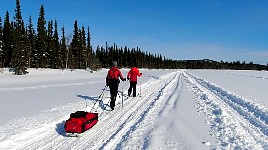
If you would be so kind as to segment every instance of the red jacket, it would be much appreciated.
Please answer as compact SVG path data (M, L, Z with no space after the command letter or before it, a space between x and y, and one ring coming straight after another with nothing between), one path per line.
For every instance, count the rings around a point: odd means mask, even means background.
M137 81L137 76L141 77L139 76L143 75L139 72L138 68L134 67L132 67L130 71L128 73L127 78L131 80L129 81Z
M122 80L123 82L124 78L122 75L121 71L116 67L112 67L108 72L106 79L115 79L119 80L119 76L121 80Z

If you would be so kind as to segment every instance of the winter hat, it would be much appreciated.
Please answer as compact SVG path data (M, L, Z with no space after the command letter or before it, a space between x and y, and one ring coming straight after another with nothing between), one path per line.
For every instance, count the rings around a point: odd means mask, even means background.
M115 60L113 63L113 66L117 66L117 62Z

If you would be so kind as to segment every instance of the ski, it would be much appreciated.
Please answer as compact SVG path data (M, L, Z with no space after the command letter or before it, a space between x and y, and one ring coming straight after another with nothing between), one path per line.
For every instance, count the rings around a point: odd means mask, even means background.
M126 97L131 98L136 98L132 96L134 95L132 93L130 96L126 96ZM136 96L136 97L140 97L138 96L142 97L141 96L138 92Z
M65 135L69 137L78 137L76 138L82 137L82 136L84 132L82 133L66 133Z

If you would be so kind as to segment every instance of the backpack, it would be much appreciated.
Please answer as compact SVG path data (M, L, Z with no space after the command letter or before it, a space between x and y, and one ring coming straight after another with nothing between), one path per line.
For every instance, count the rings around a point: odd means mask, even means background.
M119 84L120 83L120 79L119 81L118 76L119 74L116 73L120 71L118 69L114 70L115 69L111 68L108 73L106 80L106 84L107 86Z

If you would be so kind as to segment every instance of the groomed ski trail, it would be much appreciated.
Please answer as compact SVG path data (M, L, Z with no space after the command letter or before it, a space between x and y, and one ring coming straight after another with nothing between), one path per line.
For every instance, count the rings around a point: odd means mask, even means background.
M158 116L167 116L170 110L177 105L181 95L187 90L185 86L195 95L196 110L200 115L204 116L204 120L210 128L209 134L219 144L207 145L212 149L241 149L264 150L268 149L268 131L268 110L263 106L246 99L210 82L198 77L183 70L165 74L159 77L149 76L149 82L137 86L137 91L139 94L141 88L142 93L135 98L126 96L127 90L124 88L123 95L124 103L123 108L121 103L122 97L121 92L117 98L115 110L109 112L109 90L105 91L105 95L102 101L94 99L71 103L65 106L59 106L36 115L35 113L32 117L19 118L8 123L0 126L0 145L1 149L40 149L38 150L47 149L106 149L152 149L157 148L157 142L165 142L160 145L162 149L187 149L187 144L178 142L171 135L166 135L165 127L157 125L163 118ZM93 110L99 113L99 121L95 126L84 133L79 137L69 137L65 135L64 128L65 121L69 118L70 113L79 110L83 110L90 111L95 102L97 102ZM154 139L154 134L158 134L161 139ZM78 89L80 83L76 83ZM188 135L188 140L192 138ZM209 141L203 144L210 143Z
M150 122L150 117L144 117L149 115L149 113L155 112L156 105L163 103L167 103L168 99L162 99L163 94L169 94L171 98L173 91L169 90L179 90L178 84L182 74L179 70L178 72L170 73L157 78L151 77L149 81L143 85L137 86L137 92L141 92L138 89L142 88L142 97L139 96L134 98L126 96L126 91L124 91L124 107L121 106L121 98L117 97L115 110L111 111L104 110L105 106L108 110L109 98L103 99L103 101L99 101L97 105L99 106L97 110L100 114L98 123L91 129L82 134L81 137L69 137L64 134L64 125L65 121L74 110L82 110L85 103L81 102L62 107L57 107L51 110L30 118L22 118L19 120L11 121L10 124L0 128L0 144L2 149L108 149L112 148L113 149L120 148L125 141L136 129L138 125L147 120ZM139 143L137 140L137 148L143 147L143 143ZM10 136L6 136L4 132L14 132ZM87 106L88 110L94 104L92 103ZM156 112L162 111L160 109ZM178 87L174 88L174 86Z

